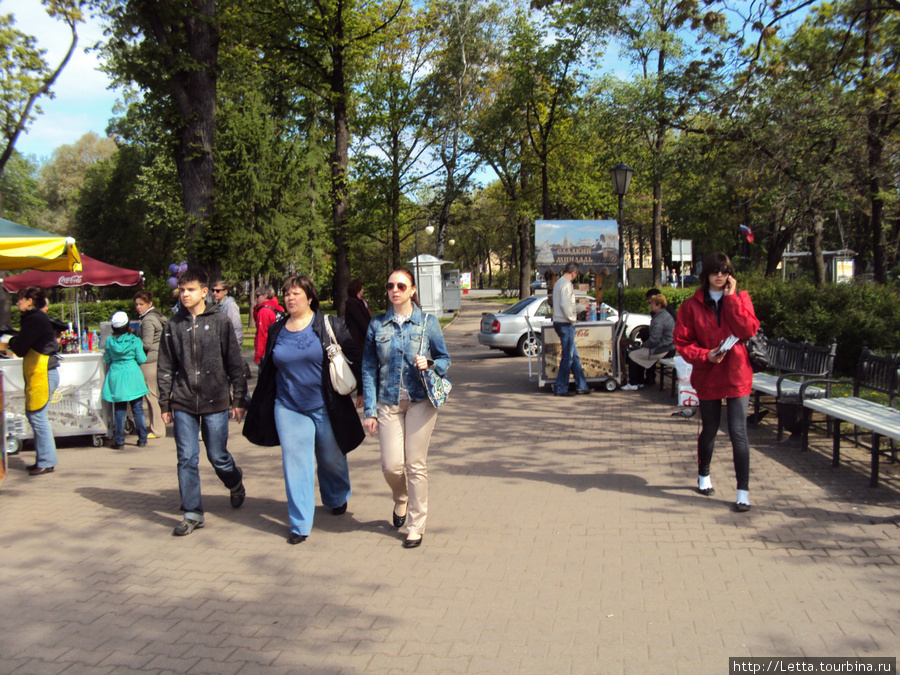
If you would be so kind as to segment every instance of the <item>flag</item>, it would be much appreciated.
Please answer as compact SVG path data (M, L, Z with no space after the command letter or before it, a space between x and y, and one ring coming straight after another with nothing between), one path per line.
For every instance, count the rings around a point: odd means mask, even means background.
M741 223L740 227L741 233L745 236L747 243L753 243L755 238L753 233L751 229L747 226Z

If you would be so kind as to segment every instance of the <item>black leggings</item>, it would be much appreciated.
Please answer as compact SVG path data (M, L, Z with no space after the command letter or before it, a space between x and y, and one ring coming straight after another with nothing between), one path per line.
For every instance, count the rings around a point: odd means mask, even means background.
M747 431L747 419L749 396L726 399L729 433L732 445L734 467L737 480L737 490L749 490L749 445ZM698 475L708 477L714 448L714 441L720 425L722 402L718 400L700 400L699 407L702 427L698 440Z

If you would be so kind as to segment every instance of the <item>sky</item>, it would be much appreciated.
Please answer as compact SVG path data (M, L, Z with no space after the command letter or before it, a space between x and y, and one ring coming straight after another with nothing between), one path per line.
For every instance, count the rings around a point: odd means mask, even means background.
M90 130L103 137L118 95L109 88L109 78L97 69L99 56L94 53L85 53L85 49L102 38L102 26L99 20L88 18L87 22L78 25L79 40L74 53L53 87L55 98L40 97L37 104L44 110L19 137L15 147L23 155L36 157L40 160L49 158L58 146L73 143ZM50 18L38 0L0 0L0 12L14 14L17 29L37 38L39 47L48 51L44 57L53 69L59 64L72 40L67 26Z

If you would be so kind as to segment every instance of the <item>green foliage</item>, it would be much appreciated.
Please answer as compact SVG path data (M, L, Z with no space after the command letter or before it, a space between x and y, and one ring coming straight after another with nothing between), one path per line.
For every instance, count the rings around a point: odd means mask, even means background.
M118 311L124 311L132 319L138 319L133 300L106 300L108 301L89 302L81 304L80 308L86 324L92 328L99 326L100 322L109 321L114 313ZM50 304L47 312L49 316L66 321L72 321L75 305L69 302ZM20 325L20 312L14 304L10 311L11 326L16 326ZM164 315L169 314L165 304L157 307Z

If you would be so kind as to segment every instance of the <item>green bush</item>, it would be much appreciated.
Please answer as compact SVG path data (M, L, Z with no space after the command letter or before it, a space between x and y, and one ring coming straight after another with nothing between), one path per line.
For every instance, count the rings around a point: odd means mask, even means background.
M756 314L767 337L799 341L805 340L818 345L827 345L834 341L838 343L835 371L843 375L854 375L862 345L882 353L900 353L900 295L895 288L870 283L848 284L830 284L818 289L809 281L784 282L780 280L741 275L738 288L750 292ZM625 295L625 306L628 311L648 313L645 297L647 288L628 288ZM676 308L698 288L683 289L666 287L662 290L670 305Z
M92 328L98 327L101 321L109 321L114 313L118 311L124 311L132 319L137 319L137 314L132 300L109 300L104 301L81 303L79 306L82 312L86 324ZM63 319L63 310L65 310L65 321L73 321L75 304L68 302L51 304L48 310L48 315L55 318ZM12 326L16 327L20 325L20 312L14 304L10 311L10 319ZM157 307L164 315L169 316L169 307Z

